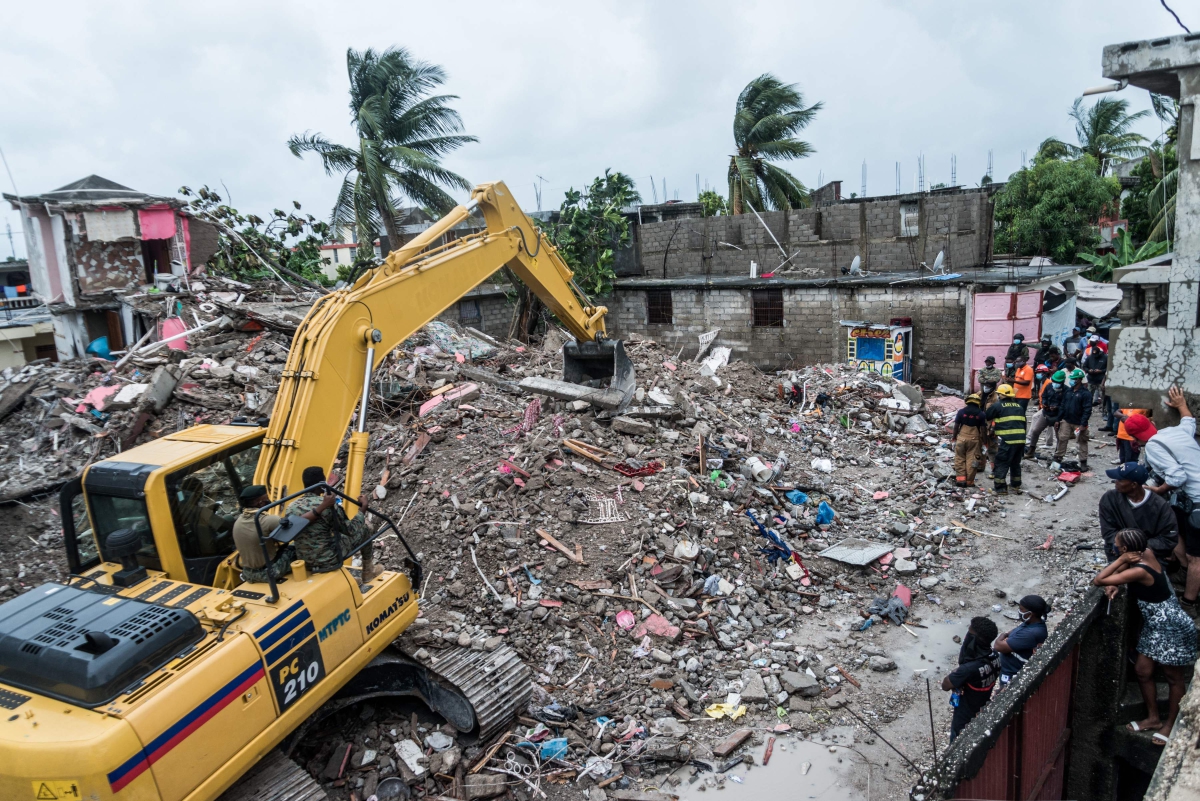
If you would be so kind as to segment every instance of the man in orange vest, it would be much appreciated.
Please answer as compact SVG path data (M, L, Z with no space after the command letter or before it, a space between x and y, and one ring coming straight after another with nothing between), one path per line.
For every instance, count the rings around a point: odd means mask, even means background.
M1126 430L1125 422L1131 415L1141 415L1148 418L1152 418L1152 409L1125 408L1117 410L1114 416L1119 423L1116 436L1117 440L1117 450L1119 463L1137 462L1140 456L1141 449L1136 440Z
M1013 383L1014 396L1023 410L1027 409L1032 396L1034 376L1034 369L1029 366L1027 357L1021 356L1016 359Z

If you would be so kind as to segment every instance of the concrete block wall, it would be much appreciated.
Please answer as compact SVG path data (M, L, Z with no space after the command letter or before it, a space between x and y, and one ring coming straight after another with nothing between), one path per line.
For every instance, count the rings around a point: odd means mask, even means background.
M918 382L930 386L941 383L954 387L962 386L965 351L966 307L970 286L937 287L783 287L784 326L780 328L753 328L751 288L722 289L682 288L672 290L673 325L646 325L646 290L617 288L613 297L604 301L610 308L608 327L615 337L641 333L674 349L684 346L684 357L695 352L698 334L720 327L717 343L733 348L733 358L751 362L765 371L822 362L841 361L845 358L845 331L839 320L861 320L884 324L897 317L911 317L914 330L913 374Z
M480 309L480 318L473 321L460 318L460 303L454 303L435 319L446 322L469 326L482 331L490 336L503 340L507 338L515 308L515 303L510 303L505 295L488 295L468 299L477 301Z
M983 265L989 260L992 201L982 189L843 202L810 209L761 213L762 223L751 213L733 217L689 218L633 225L642 276L660 278L701 275L712 276L750 275L750 261L757 262L760 272L772 271L783 261L780 246L792 257L784 271L808 271L804 275L837 275L859 255L864 271L897 272L917 270L921 261L932 265L939 251L944 251L947 270ZM917 236L901 236L901 205L917 204L919 220Z

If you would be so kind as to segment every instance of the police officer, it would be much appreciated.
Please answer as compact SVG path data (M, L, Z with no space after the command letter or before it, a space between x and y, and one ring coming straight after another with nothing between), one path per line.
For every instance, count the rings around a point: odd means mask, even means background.
M242 511L232 528L232 536L239 555L243 582L264 583L268 581L268 572L277 579L287 574L295 557L295 548L290 544L280 549L276 542L268 540L266 544L267 558L263 555L263 545L260 541L255 521L256 510L271 502L264 485L252 485L243 489L239 497ZM264 538L268 537L280 523L282 517L264 513L259 520Z
M336 571L341 568L346 555L370 538L371 534L362 511L358 512L353 519L348 519L343 509L336 502L338 497L332 492L323 493L320 489L315 489L294 502L288 511L312 521L295 537L296 557L305 561L312 572L317 573ZM372 544L368 543L361 551L363 580L368 581L383 571L374 565ZM312 466L304 469L302 479L306 487L313 487L327 482L323 468ZM366 495L360 495L358 502L360 509L366 507Z
M1000 399L986 411L986 419L994 422L996 436L999 442L993 474L995 493L1002 495L1009 494L1009 484L1006 479L1011 471L1011 488L1016 491L1021 489L1022 459L1025 445L1026 419L1024 407L1017 401L1012 385L1002 384L996 389Z

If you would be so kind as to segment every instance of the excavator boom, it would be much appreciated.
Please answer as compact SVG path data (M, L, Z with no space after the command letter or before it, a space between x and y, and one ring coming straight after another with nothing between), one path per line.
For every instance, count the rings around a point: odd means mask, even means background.
M519 207L506 186L500 182L476 186L468 203L458 207L354 283L317 300L297 331L282 378L255 478L276 499L302 486L301 473L307 465L331 467L356 408L369 389L368 376L390 351L495 272L507 265L542 301L578 340L581 357L575 360L577 381L612 376L615 345L605 341L605 307L588 304L572 283L572 273L557 252ZM357 498L367 440L361 429L351 435L345 492ZM431 249L427 249L477 209L483 214L487 230ZM615 372L629 372L627 358Z

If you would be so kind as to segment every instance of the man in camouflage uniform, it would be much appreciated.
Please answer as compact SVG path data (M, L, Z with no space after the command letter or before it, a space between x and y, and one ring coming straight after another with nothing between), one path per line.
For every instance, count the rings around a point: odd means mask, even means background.
M288 513L306 518L311 522L295 537L296 558L306 561L309 570L315 573L330 572L340 569L346 556L372 535L361 510L353 519L348 519L344 511L336 502L337 496L332 493L322 495L318 490L298 498L290 507ZM361 551L363 581L368 581L378 574L373 561L373 544L367 544ZM302 478L306 487L325 482L326 478L323 468L309 467L303 471ZM360 495L358 502L360 509L366 505L366 495Z
M243 582L266 583L268 579L268 570L276 580L289 572L291 563L295 558L295 550L291 543L279 549L276 542L268 541L266 545L269 562L264 559L262 546L259 540L255 519L256 510L271 502L264 485L252 485L243 489L239 496L242 512L233 525L232 534L239 556ZM282 520L278 515L264 514L260 519L263 536L268 538Z

